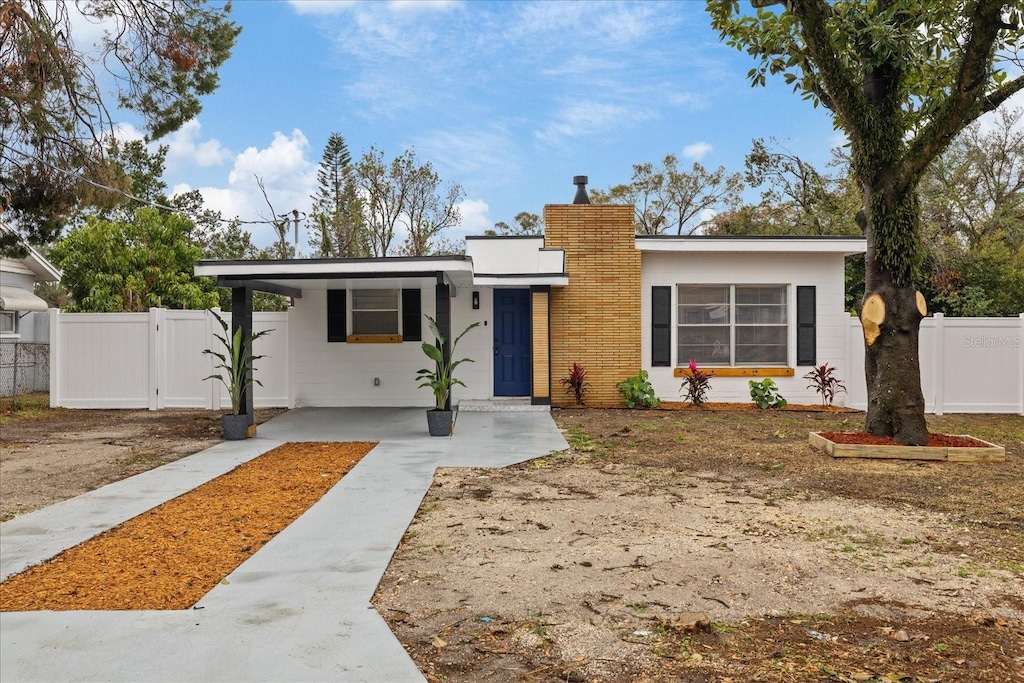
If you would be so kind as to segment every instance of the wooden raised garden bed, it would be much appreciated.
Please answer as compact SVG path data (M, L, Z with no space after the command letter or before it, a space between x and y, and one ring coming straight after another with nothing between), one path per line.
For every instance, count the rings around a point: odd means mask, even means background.
M910 446L898 445L890 439L878 437L868 434L860 433L810 432L809 445L832 457L884 458L957 462L1000 462L1006 460L1005 448L970 436L931 434L928 446Z

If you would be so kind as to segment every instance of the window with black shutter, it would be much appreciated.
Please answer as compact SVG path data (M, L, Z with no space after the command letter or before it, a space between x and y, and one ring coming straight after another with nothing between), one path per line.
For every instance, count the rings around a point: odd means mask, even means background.
M656 367L663 366L671 366L671 286L652 286L652 317L651 340L651 364Z
M422 341L421 289L416 288L402 290L402 341Z
M327 342L345 342L347 337L346 304L346 290L327 290Z
M812 286L797 286L796 298L797 318L797 366L816 366L816 288Z

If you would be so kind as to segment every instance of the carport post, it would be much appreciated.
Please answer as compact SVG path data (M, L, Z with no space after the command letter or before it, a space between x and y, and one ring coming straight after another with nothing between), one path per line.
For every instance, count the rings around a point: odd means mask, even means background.
M241 327L243 344L247 343L252 337L253 303L252 289L248 286L232 287L231 339L237 331ZM254 423L253 410L252 373L252 363L248 367L246 380L242 388L240 414L248 415L248 423L252 432Z
M445 340L442 350L443 359L446 364L451 362L451 314L450 289L445 280L444 273L438 273L435 289L435 318L438 329ZM444 410L451 410L451 391L449 391Z

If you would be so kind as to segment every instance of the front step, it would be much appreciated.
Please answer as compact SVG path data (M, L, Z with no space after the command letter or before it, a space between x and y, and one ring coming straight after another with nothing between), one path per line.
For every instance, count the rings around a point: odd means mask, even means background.
M546 405L533 405L528 397L497 397L485 400L477 399L461 400L458 404L458 410L468 412L548 412L551 408Z

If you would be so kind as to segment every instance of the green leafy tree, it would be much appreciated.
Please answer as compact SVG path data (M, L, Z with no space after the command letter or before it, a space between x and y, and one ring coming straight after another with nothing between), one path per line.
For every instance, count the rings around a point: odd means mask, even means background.
M1020 292L1021 266L1024 256L1024 132L1021 128L1024 109L998 109L992 126L984 131L978 123L971 124L930 167L921 182L922 226L926 251L920 289L934 302L934 309L953 316L1016 315L1024 310L1024 299Z
M502 221L496 222L493 229L489 229L485 231L485 235L495 236L499 235L510 236L542 236L544 233L544 225L542 217L533 213L523 211L518 213L514 216L512 226Z
M865 261L865 302L883 302L872 306L865 326L874 319L878 335L865 335L868 408L865 429L873 434L893 436L899 444L927 443L918 351L919 328L922 317L915 283L922 258L918 186L925 171L959 133L984 112L992 111L1024 86L1024 77L1009 78L1003 67L1014 58L1021 33L1021 6L1004 0L833 0L755 0L756 12L744 12L736 0L706 0L712 23L728 44L751 55L758 63L748 74L753 85L765 85L768 74L779 75L805 98L826 107L849 139L852 175L863 191L863 203L857 217L869 243Z
M202 256L202 249L191 237L193 223L182 216L149 208L137 209L133 221L112 221L89 216L83 225L74 228L52 248L51 256L63 271L62 281L72 298L67 310L90 312L140 312L152 307L202 309L217 305L218 298L210 281L193 277L192 264Z
M264 260L276 258L276 249L272 247L262 250L256 247L249 232L243 229L238 221L233 221L223 227L219 227L208 234L203 247L203 258L222 260ZM253 311L285 311L289 305L289 299L279 295L260 292L253 292ZM220 310L232 311L232 294L229 288L219 287L217 290Z
M311 221L314 228L310 235L310 243L315 253L322 257L361 257L366 255L366 242L363 224L362 203L358 195L354 170L347 144L342 136L335 132L330 135L324 149L318 172L318 191L312 196L313 202Z
M653 235L664 234L691 234L706 226L705 213L738 205L744 185L740 174L727 174L724 167L709 172L700 163L694 163L690 171L680 170L678 158L670 153L664 157L660 166L648 163L634 165L630 183L613 186L607 190L593 190L588 194L594 204L620 203L634 205L636 212L636 229L641 234Z
M1024 109L1002 109L995 111L993 125L984 131L978 122L969 125L929 167L920 184L922 215L926 239L936 236L950 237L969 248L977 247L988 236L1001 231L1012 239L1024 236Z
M16 0L0 3L0 157L0 207L32 245L51 242L58 237L68 218L84 206L101 205L110 195L86 181L127 189L126 179L119 166L105 151L115 129L111 103L140 115L148 138L155 141L200 114L200 98L217 89L219 68L229 56L240 29L228 20L231 4L210 3L205 0L94 0L72 4L65 0ZM97 47L77 43L79 19L107 27ZM0 242L0 250L17 251L14 237ZM112 84L112 92L104 92L103 85Z

